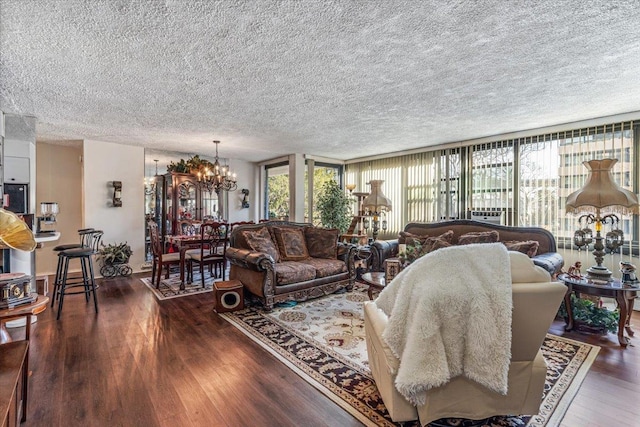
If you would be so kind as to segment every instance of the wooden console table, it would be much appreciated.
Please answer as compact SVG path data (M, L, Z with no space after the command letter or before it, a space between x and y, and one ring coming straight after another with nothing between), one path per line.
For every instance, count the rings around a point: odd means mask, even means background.
M28 349L29 345L28 341L24 340L0 345L0 410L2 410L2 426L13 427L26 419L26 384L28 372L27 365Z
M567 292L564 298L565 307L567 311L567 316L565 329L568 331L574 328L573 310L571 305L570 298L571 293L592 295L597 296L614 298L618 305L620 311L619 315L618 332L618 341L622 347L626 347L630 340L624 335L625 329L629 336L634 337L634 332L631 327L630 321L633 310L634 301L640 288L636 287L631 287L622 283L619 279L613 279L607 283L594 282L585 278L578 279L570 277L565 274L558 275L558 280L562 281L567 287Z
M38 295L36 301L30 304L27 304L10 309L0 309L0 356L9 353L3 349L13 348L20 343L26 343L24 353L24 360L21 364L22 374L22 380L20 390L22 395L15 398L21 400L21 417L20 421L26 421L27 413L28 379L29 344L31 324L31 316L43 312L46 308L50 299L46 296ZM13 343L11 337L5 327L4 322L22 317L26 317L25 332L25 340ZM4 365L0 365L0 378L5 375ZM5 392L4 382L0 387L0 391ZM6 424L8 418L5 418L3 425L15 425L10 423ZM15 360L9 362L15 364ZM1 404L4 405L3 399Z

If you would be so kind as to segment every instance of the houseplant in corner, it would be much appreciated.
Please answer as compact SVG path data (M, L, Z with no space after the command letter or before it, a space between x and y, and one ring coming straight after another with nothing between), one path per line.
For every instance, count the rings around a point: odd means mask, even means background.
M352 201L338 185L335 180L331 180L324 183L317 201L316 207L320 214L320 218L322 226L328 228L337 228L341 234L346 232L351 222L351 205Z

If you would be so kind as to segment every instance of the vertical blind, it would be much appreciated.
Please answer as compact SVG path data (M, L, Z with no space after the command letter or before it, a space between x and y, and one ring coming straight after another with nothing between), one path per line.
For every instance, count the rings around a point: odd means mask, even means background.
M358 191L368 192L369 188L367 184L372 179L384 179L382 190L391 200L393 207L387 218L389 230L380 234L380 238L395 238L408 222L431 222L445 219L468 218L471 211L502 211L504 224L516 226L534 226L546 228L555 235L561 245L570 247L573 234L578 225L576 216L565 214L564 204L567 196L583 186L588 172L582 162L593 159L612 158L619 159L613 170L615 181L622 187L638 193L638 166L639 122L629 121L601 126L576 129L522 138L503 140L452 149L431 151L350 164L346 168L346 182L355 183ZM638 218L625 217L620 225L629 241L627 250L638 251Z

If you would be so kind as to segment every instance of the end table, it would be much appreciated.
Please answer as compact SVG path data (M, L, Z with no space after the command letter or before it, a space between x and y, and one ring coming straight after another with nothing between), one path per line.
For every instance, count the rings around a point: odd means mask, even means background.
M582 293L597 296L615 298L619 309L618 338L620 346L625 347L629 344L629 339L624 335L625 329L629 336L634 337L634 332L631 327L630 321L635 299L640 288L626 285L618 279L614 279L608 282L591 280L584 277L578 278L571 277L567 274L562 274L558 276L558 280L562 281L567 287L567 292L564 298L565 307L567 311L567 316L565 330L569 331L574 328L573 310L570 301L570 295L575 292L578 297Z
M385 276L385 272L368 272L363 274L361 278L368 286L368 295L370 300L373 300L373 291L381 291L386 285Z

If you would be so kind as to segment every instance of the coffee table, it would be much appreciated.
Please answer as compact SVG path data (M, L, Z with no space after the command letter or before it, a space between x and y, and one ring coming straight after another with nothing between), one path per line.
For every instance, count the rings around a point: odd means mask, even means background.
M383 272L369 272L362 274L361 278L368 286L368 295L371 301L373 299L373 291L381 291L386 286L385 273Z

